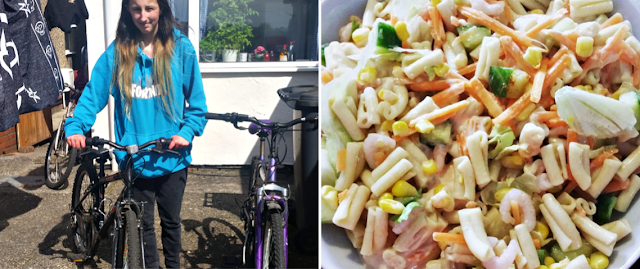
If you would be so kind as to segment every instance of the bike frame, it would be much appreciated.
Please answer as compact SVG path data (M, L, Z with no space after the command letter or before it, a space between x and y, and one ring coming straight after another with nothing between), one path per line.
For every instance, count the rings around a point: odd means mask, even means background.
M112 268L115 268L118 242L118 235L123 227L122 216L121 217L122 209L128 206L135 212L137 221L141 220L145 205L132 199L133 175L133 162L130 160L131 156L124 157L125 167L123 171L109 176L105 176L104 170L104 165L109 156L107 150L101 149L102 153L95 157L89 155L83 164L89 169L95 169L91 162L94 158L99 163L100 169L97 178L90 177L91 179L90 187L82 196L77 205L73 205L72 212L76 212L82 203L90 193L94 193L95 197L99 197L99 200L95 200L92 208L94 214L100 214L97 219L98 223L94 223L99 229L98 233L100 239L106 238L109 234L111 226L115 219L114 240L112 256L113 259ZM108 214L104 214L104 201L105 185L111 182L123 179L125 187L109 210ZM142 265L145 269L144 250L144 242L140 239L140 243L142 258ZM138 232L141 239L143 238L143 231L141 225Z
M269 209L267 203L272 201L277 203L282 209L284 220L283 234L284 238L285 268L288 264L288 219L289 215L287 202L289 193L288 188L280 186L276 184L276 168L277 152L275 147L270 147L269 158L269 166L265 165L265 147L266 139L271 131L261 127L257 135L260 137L260 169L263 170L266 178L261 187L257 189L257 197L255 208L255 212L256 222L254 226L255 234L255 243L254 250L256 251L255 260L256 268L262 268L264 241L263 243L264 221L261 214ZM276 141L276 136L271 134L271 145L275 145ZM278 191L281 195L273 194ZM268 174L267 172L265 168L268 168Z

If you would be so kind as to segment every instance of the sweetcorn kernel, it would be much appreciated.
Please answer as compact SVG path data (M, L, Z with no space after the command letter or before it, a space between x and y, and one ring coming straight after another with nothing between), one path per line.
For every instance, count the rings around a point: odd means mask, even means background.
M369 84L374 82L377 77L377 71L374 67L370 66L365 66L360 72L358 76L358 81Z
M391 193L392 193L394 197L408 197L415 196L419 193L415 187L404 180L399 180L393 185Z
M549 227L545 224L539 221L536 222L535 230L539 232L541 235L543 240L547 238L549 234Z
M435 127L430 121L425 119L419 122L415 125L416 130L420 133L426 134L431 132Z
M400 202L392 199L380 199L379 201L378 199L378 204L381 208L384 211L390 214L401 214L404 209L405 206Z
M410 36L409 32L408 32L406 23L403 21L401 21L395 24L395 30L398 37L401 41L407 41Z
M405 136L409 135L409 128L406 122L402 121L396 121L392 126L393 134L399 136Z
M422 164L422 170L425 175L431 175L436 173L438 168L434 160L432 159L430 160L424 161ZM443 184L438 185L439 186Z
M593 51L594 40L592 37L586 36L581 36L577 38L576 49L576 54L579 56L584 57L588 57L592 55Z

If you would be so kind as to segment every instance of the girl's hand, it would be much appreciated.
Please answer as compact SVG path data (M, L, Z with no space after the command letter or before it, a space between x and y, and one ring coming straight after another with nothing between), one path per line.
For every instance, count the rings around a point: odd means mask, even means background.
M72 147L78 149L83 148L85 147L85 143L86 137L83 135L79 134L75 134L68 137L67 138L67 143Z
M174 150L178 150L186 148L191 143L182 137L178 135L174 135L170 138L172 138L172 141L169 146L169 149Z

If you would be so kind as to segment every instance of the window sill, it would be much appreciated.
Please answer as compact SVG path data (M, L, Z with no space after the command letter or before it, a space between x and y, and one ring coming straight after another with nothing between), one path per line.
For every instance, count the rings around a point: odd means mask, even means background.
M201 73L256 73L261 72L265 73L272 72L317 72L319 65L317 61L306 61L280 62L274 61L272 62L230 62L226 63L222 62L208 63L200 62L200 69Z

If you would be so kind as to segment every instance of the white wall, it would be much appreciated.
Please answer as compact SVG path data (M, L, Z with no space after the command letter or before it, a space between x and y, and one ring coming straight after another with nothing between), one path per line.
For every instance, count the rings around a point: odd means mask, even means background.
M289 121L294 118L293 110L280 100L276 90L289 86L302 85L317 85L318 77L316 72L301 72L297 73L255 73L249 74L245 73L227 74L203 74L203 80L209 112L219 113L236 112L274 121ZM259 153L258 149L259 145L258 137L245 131L235 129L232 124L221 121L209 121L205 129L204 136L194 139L193 164L213 164L217 165L250 164L251 157ZM293 164L294 142L291 131L284 136L287 143L287 155L283 161L287 164ZM280 157L284 157L284 149L281 145Z
M298 85L318 85L318 72L284 72L219 73L203 73L203 79L208 111L218 113L237 112L275 121L288 121L294 118L293 110L280 100L276 90L281 88ZM194 139L194 146L192 152L193 164L200 165L235 165L250 164L251 156L258 154L258 137L250 134L246 131L236 130L231 123L215 121L209 121L202 136ZM85 1L90 17L87 23L87 31L89 65L90 71L99 57L105 50L105 30L102 0ZM93 128L93 134L105 138L109 138L109 128L108 111L106 107L98 116ZM294 148L294 140L290 131L285 137L287 144L287 153L284 164L293 164ZM119 9L112 16L112 23L116 23L119 16ZM284 156L284 148L279 155Z

